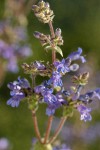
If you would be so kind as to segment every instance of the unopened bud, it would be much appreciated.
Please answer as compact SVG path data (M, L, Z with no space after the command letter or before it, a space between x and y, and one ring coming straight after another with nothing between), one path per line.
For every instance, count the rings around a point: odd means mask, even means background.
M40 39L41 33L37 31L36 32L35 30L34 35L36 38Z
M32 8L32 9L36 14L39 10L39 7L37 5L33 5Z
M45 2L42 0L40 1L39 1L38 5L40 8L41 9L45 7Z
M87 80L89 77L89 72L85 72L87 73L83 73L82 78L82 79Z
M60 35L61 37L61 29L59 28L57 28L55 34L55 35L59 37Z
M46 8L50 8L50 6L48 2L46 2L45 5Z

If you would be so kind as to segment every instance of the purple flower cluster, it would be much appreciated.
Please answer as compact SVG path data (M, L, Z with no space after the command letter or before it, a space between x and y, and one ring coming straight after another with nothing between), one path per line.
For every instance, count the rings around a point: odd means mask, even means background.
M47 103L48 105L47 109L46 110L46 114L49 116L54 114L56 109L60 107L62 104L60 100L60 97L58 100L58 95L54 95L53 93L53 89L51 88L46 87L44 84L39 86L38 86L34 88L35 93L40 94L43 96L43 102ZM64 101L63 99L62 101Z
M62 106L64 106L68 109L69 105L70 106L77 109L81 116L80 119L86 121L90 121L92 118L90 114L91 110L91 109L86 106L89 103L95 98L99 98L100 100L100 90L99 88L93 91L90 91L85 94L81 94L83 87L87 82L88 77L88 73L85 73L74 77L73 84L75 81L76 85L73 88L69 87L66 91L63 85L62 77L67 73L73 71L77 71L78 67L79 68L78 64L73 63L74 60L81 60L83 64L84 63L87 61L85 59L82 55L81 57L82 51L81 47L80 49L79 47L78 50L69 55L67 58L62 60L61 62L57 60L57 61L54 62L52 69L52 73L49 74L50 78L42 83L42 84L35 87L34 88L33 94L39 95L38 96L39 103L40 102L45 103L47 104L46 113L49 116L54 115L56 109L57 109ZM8 86L11 90L10 94L11 94L12 97L8 100L7 104L12 106L13 107L18 107L19 103L25 96L25 90L23 89L27 89L31 87L30 86L27 80L18 78L18 79L17 83L16 81L12 83L8 84ZM44 71L47 69L48 69L42 62L36 61L33 63L36 70L40 70Z
M66 59L62 59L61 63L60 61L56 61L55 60L54 65L58 73L64 74L69 72L72 71L77 71L79 67L79 65L77 64L72 64L71 65L72 61L77 60L81 60L83 64L84 63L86 62L86 61L84 57L82 55L81 57L82 51L81 47L80 49L79 47L77 51L70 54Z
M61 89L63 89L63 83L62 79L61 79L64 74L71 71L76 71L78 69L77 64L72 64L71 66L71 62L74 60L81 59L79 58L84 58L84 61L81 61L84 63L85 62L85 58L82 56L80 56L82 52L82 49L80 48L78 48L78 51L73 53L67 57L68 58L62 60L61 62L59 61L55 61L54 64L54 69L52 73L51 78L47 81L43 83L44 84L38 86L34 88L35 93L40 94L42 95L43 99L44 102L48 104L48 106L46 110L46 114L49 116L54 114L56 109L63 105L67 105L67 100L63 97L63 93L65 97L66 95L66 97L71 95L72 93L69 92L69 95L65 94L67 92ZM42 63L41 66L42 68ZM55 92L56 89L56 94Z
M24 91L28 89L29 87L30 89L30 85L28 81L29 80L27 80L23 78L21 80L20 76L17 81L11 82L8 84L8 88L12 91L10 92L11 98L7 101L7 105L11 105L13 107L18 107L20 102L23 98L25 98L26 95Z
M12 27L10 23L6 22L1 22L0 25L0 36L2 40L0 40L0 57L2 58L3 62L6 62L5 69L6 70L7 70L14 73L18 72L18 59L25 57L27 57L31 55L32 53L30 46L28 44L24 44L27 42L27 32L25 28L20 26ZM8 37L6 41L6 36Z

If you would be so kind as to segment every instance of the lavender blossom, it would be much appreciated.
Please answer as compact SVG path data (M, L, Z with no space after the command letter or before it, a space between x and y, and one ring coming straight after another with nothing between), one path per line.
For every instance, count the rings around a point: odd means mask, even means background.
M62 87L63 84L61 78L62 77L60 73L59 75L59 73L55 71L53 72L51 77L48 81L49 84L53 84L54 89L55 88L58 87Z
M18 62L19 58L28 57L32 54L32 49L31 51L30 45L26 44L27 42L27 32L25 27L19 26L13 26L12 27L11 22L7 21L2 21L0 24L0 36L2 40L0 40L0 57L1 57L3 62L6 62L5 66L5 70L15 73L18 72L19 68L18 67ZM5 40L4 38L5 36L8 37L6 41Z
M35 60L34 65L38 70L45 70L46 66L45 68L45 65L38 61L36 61Z
M79 100L83 101L84 103L88 103L90 101L94 101L92 100L96 98L100 99L100 89L99 88L93 91L90 91L83 95L80 95Z
M73 52L67 57L71 59L71 61L75 60L79 60L79 58L82 62L83 63L87 62L86 61L86 60L82 55L81 57L82 51L82 49L81 48L77 48L79 49L75 52Z
M29 84L28 80L24 79L25 78L20 79L20 76L17 81L11 82L8 84L8 88L12 91L10 92L11 98L7 101L7 105L11 105L13 107L18 107L20 102L23 98L25 98L26 95L24 91L26 90L24 89L28 90L26 89L30 88L30 84Z
M81 115L80 119L86 121L84 122L89 121L91 121L92 118L90 114L91 110L91 108L88 108L84 105L79 105L77 108Z
M10 145L9 141L5 138L0 138L0 150L8 150L10 146Z
M69 67L70 63L70 59L68 59L67 63L65 59L62 59L61 63L60 61L55 61L54 63L55 69L56 67L57 72L64 74L70 71Z

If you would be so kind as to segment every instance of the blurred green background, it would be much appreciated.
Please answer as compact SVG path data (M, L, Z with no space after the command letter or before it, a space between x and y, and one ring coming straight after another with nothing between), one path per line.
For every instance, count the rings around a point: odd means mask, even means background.
M98 80L94 80L95 77L100 68L100 0L49 0L51 7L54 11L55 15L54 22L53 24L55 29L59 27L62 29L62 33L64 41L64 46L62 46L65 58L72 51L77 49L77 47L82 47L84 55L86 54L90 65L94 72L92 75L94 82L94 87L98 83L100 86L100 80L98 74ZM9 90L7 87L8 82L16 80L18 76L25 77L29 79L31 78L24 74L22 69L20 66L20 71L16 74L6 73L5 77L4 82L0 89L0 137L4 137L8 138L12 145L14 150L30 150L32 139L35 135L34 130L31 114L27 107L27 103L23 102L18 108L12 108L6 105L6 102L9 98ZM37 60L44 60L46 61L51 60L51 52L45 53L38 40L33 37L33 31L39 31L45 33L50 33L49 28L47 24L43 24L37 20L33 13L30 6L30 10L27 16L28 22L28 26L29 42L31 45L33 51L33 55L28 59L24 59L19 62L19 66L24 62L28 63ZM100 150L100 136L94 142L87 144L82 141L74 139L70 146L74 150ZM98 109L92 113L93 119L90 123L84 123L79 120L79 114L75 114L73 119L71 118L67 120L82 130L83 125L87 124L87 127L95 124L100 121L100 109ZM42 135L45 128L47 116L46 118L45 114L45 110L42 106L38 113L38 117L40 129ZM1 20L3 19L4 7L5 1L0 0L0 16ZM99 107L100 108L100 102L98 102ZM59 53L57 56L60 58ZM18 6L13 6L16 7ZM66 143L67 145L67 140Z

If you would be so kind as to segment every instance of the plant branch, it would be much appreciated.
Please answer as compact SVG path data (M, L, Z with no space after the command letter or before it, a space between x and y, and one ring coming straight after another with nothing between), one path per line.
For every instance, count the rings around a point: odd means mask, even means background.
M61 118L59 125L53 136L49 141L48 143L50 143L50 144L54 142L55 138L56 139L60 132L67 118L68 117L65 117Z
M53 118L53 116L50 116L48 119L48 123L46 132L44 140L44 142L42 143L46 144L48 140L50 133L52 124Z
M53 116L49 116L48 121L47 129L46 132L44 140L44 142L42 143L46 144L48 140L50 133L53 119ZM54 37L55 39L55 35L52 23L52 21L50 21L49 24L51 35L52 40ZM53 44L52 47L52 63L55 61L56 57L56 53L53 48ZM50 42L50 44L51 44L51 43Z
M40 143L42 143L41 138L41 136L39 131L37 119L36 114L34 110L32 110L32 115L34 126L35 132L38 139Z
M52 21L50 21L49 24L51 35L52 39L55 38L55 35L52 23ZM56 53L54 49L52 47L52 61L53 63L56 59Z

